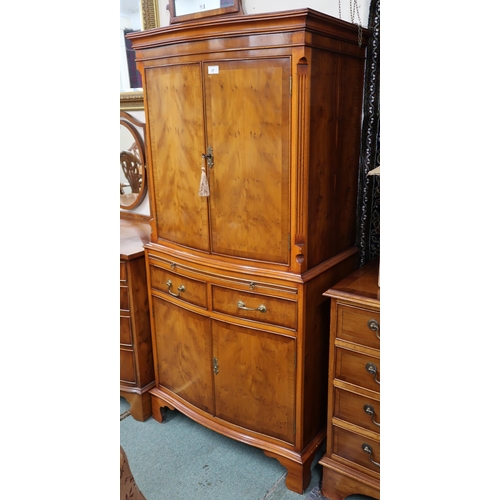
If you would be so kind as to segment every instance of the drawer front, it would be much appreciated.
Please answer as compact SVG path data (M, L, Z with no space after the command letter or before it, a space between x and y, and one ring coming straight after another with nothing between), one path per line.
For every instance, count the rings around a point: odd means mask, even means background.
M180 300L205 308L207 308L207 286L206 281L198 280L152 265L151 264L150 269L151 287L175 297Z
M120 281L122 282L126 282L127 280L127 268L126 263L121 261L120 264Z
M378 433L380 432L380 402L370 398L337 388L335 388L334 405L334 417Z
M120 309L126 311L130 310L129 297L129 291L128 286L126 286L122 285L121 287L120 285Z
M337 305L337 338L377 349L380 349L380 341L377 335L380 336L380 313L356 307L343 305Z
M219 312L237 317L261 322L276 325L295 330L297 329L297 303L293 301L271 296L232 289L214 285L212 289L213 310Z
M333 453L345 459L376 472L380 472L380 466L374 463L380 464L380 445L378 442L334 426L333 431ZM371 447L371 455L367 452Z
M335 378L359 386L378 392L380 392L380 359L344 349L340 348L335 348Z
M129 350L120 349L120 381L125 383L136 384L136 377L134 365L134 352Z
M131 346L133 345L131 319L129 316L120 316L120 345Z

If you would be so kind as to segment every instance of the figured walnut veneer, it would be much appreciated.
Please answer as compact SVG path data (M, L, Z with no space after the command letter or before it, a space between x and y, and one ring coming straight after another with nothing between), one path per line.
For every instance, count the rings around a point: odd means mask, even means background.
M312 458L325 437L328 355L329 303L323 291L355 270L358 258L355 243L356 200L365 48L369 33L363 29L362 46L358 45L358 27L308 9L294 11L186 22L146 32L130 34L144 84L152 228L151 242L145 246L156 383L151 392L153 418L162 421L161 407L174 408L215 431L260 448L288 469L286 486L301 494L310 482ZM206 172L210 195L202 198L198 195L203 166Z
M331 500L342 500L352 494L363 494L380 499L380 434L380 382L380 355L380 290L378 284L378 260L372 260L323 294L331 299L330 353L326 452L320 462L323 466L322 495ZM368 363L377 368L375 374L366 370ZM365 446L371 447L371 455L364 450Z

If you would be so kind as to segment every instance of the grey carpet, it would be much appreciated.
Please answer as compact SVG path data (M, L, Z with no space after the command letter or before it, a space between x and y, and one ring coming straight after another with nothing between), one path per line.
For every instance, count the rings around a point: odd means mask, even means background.
M302 495L289 491L285 485L286 469L276 460L268 457L259 449L231 439L212 431L193 421L178 411L167 411L164 420L161 424L150 418L144 422L137 421L130 415L128 402L120 397L120 443L126 453L134 479L147 500L324 500L318 491L321 477L321 467L317 462L325 450L319 451L313 463L311 484ZM351 496L349 500L361 500L362 496Z

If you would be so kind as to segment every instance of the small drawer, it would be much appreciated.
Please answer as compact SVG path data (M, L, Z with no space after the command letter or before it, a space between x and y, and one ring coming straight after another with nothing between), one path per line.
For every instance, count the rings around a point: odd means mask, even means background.
M337 338L370 347L380 349L380 313L360 308L338 304L337 309Z
M136 380L134 364L134 352L130 350L120 349L120 381L126 383L135 384Z
M335 378L352 384L372 390L376 392L380 392L380 359L344 349L340 348L335 348L335 354L336 358L335 363Z
M378 433L380 432L380 402L376 400L357 394L337 388L335 388L334 405L334 417Z
M153 265L150 265L150 271L151 287L175 297L180 300L205 308L207 308L207 288L206 281L194 279Z
M127 280L127 267L125 262L120 262L120 282L126 282Z
M124 285L120 286L120 309L126 311L130 310L129 299L129 291L128 286Z
M343 458L373 471L380 472L380 457L380 443L357 434L345 430L333 425L333 454L337 455Z
M293 301L271 296L227 288L214 285L212 289L212 294L213 310L219 312L237 317L261 322L285 327L293 330L297 330L297 303Z
M120 316L120 344L127 346L132 346L133 344L131 324L131 318L128 316Z

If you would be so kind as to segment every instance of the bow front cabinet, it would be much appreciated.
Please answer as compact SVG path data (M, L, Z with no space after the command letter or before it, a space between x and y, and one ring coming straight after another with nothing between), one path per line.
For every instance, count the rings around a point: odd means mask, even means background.
M162 422L162 407L179 410L206 427L259 448L288 468L286 487L301 494L310 482L312 460L325 437L328 368L329 304L322 292L357 268L356 227L357 182L360 141L365 50L369 33L358 27L308 9L257 15L239 15L187 22L129 35L143 77L152 226L151 241L145 248L156 385L151 391L153 417Z

